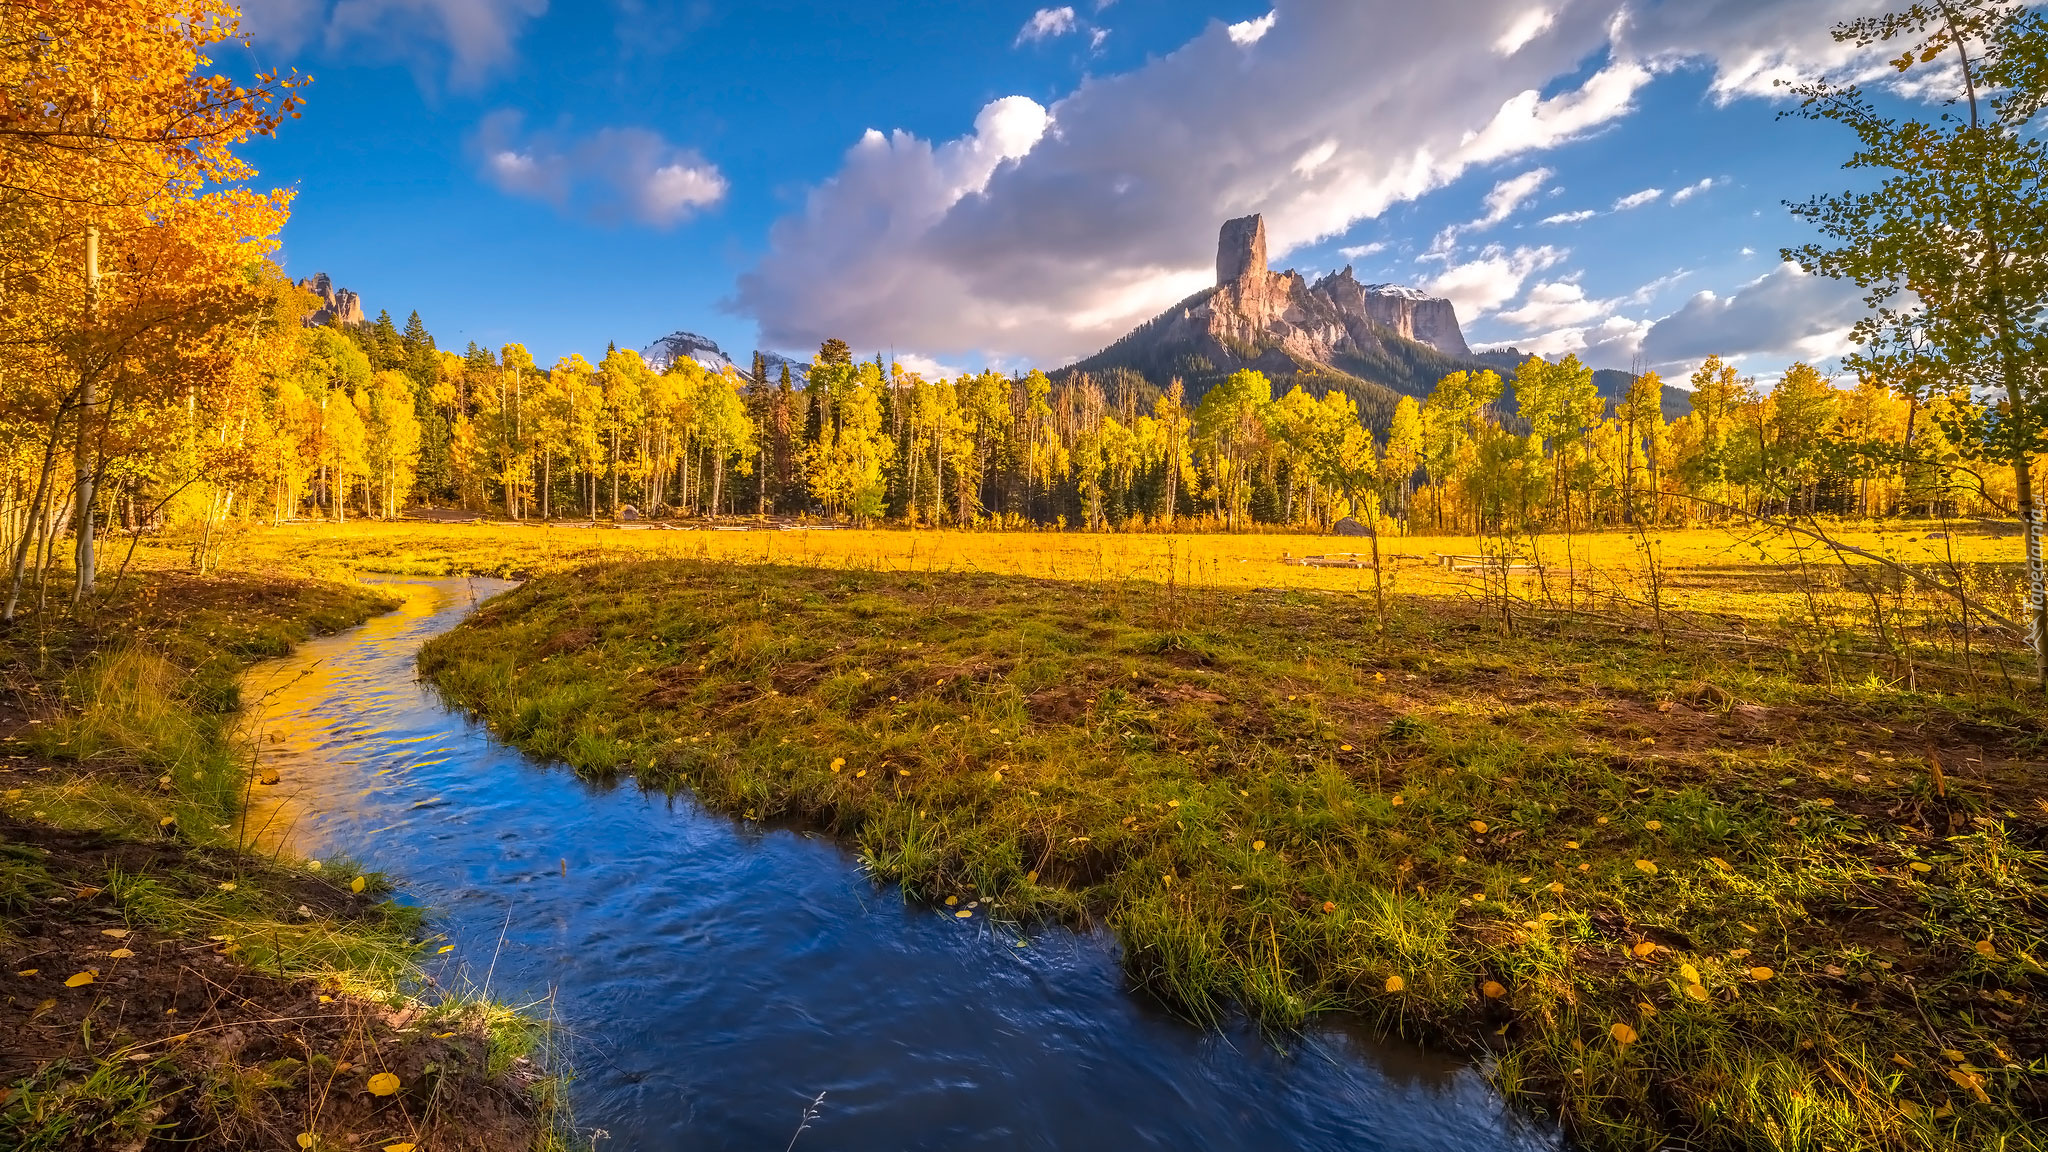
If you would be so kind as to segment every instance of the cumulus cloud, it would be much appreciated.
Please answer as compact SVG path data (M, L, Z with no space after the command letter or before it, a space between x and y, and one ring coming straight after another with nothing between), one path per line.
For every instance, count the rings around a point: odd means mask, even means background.
M1358 260L1378 253L1387 249L1388 245L1382 241L1375 241L1363 245L1338 248L1339 254L1350 260Z
M1461 319L1470 320L1494 311L1520 293L1523 284L1531 275L1560 263L1565 254L1552 247L1521 247L1510 251L1498 245L1490 245L1473 260L1450 266L1424 286L1428 292L1452 301Z
M1587 297L1581 285L1572 279L1536 283L1521 305L1515 309L1502 311L1498 318L1503 322L1531 329L1561 328L1581 324L1605 316L1612 308L1614 302Z
M1794 21L1763 0L1707 0L1639 9L1638 0L1564 0L1544 6L1550 21L1505 57L1495 40L1528 18L1530 0L1462 0L1456 5L1367 0L1280 0L1266 16L1236 26L1215 22L1179 48L1122 74L1089 77L1048 109L1028 100L1030 132L998 133L990 123L1021 107L1002 100L987 106L972 133L945 142L874 130L848 149L839 171L773 227L767 252L739 281L731 306L758 319L764 347L807 348L828 337L943 356L1056 362L1088 353L1213 279L1214 236L1221 220L1261 211L1274 260L1462 178L1596 132L1628 114L1656 74L1686 61L1748 69L1752 45L1769 43L1782 58L1798 44L1833 52L1827 23L1861 0L1808 0ZM1496 308L1515 296L1498 290L1517 271L1513 253L1448 260L1439 278L1462 286L1466 301ZM1375 45L1373 68L1358 67L1358 44ZM1704 27L1712 31L1693 49L1685 38Z
M1617 199L1612 206L1612 210L1618 212L1631 210L1655 201L1663 195L1663 189L1652 187L1625 195Z
M1540 223L1547 225L1557 225L1575 223L1590 219L1599 214L1593 210L1577 210L1544 217Z
M1680 204L1725 182L1718 181L1711 176L1673 192L1669 201L1674 205Z
M558 208L608 223L633 222L665 228L721 201L729 186L719 170L694 152L675 146L656 133L639 128L607 128L579 137L557 132L527 132L517 112L500 111L484 119L471 143L486 179L506 193L547 201Z
M1675 312L1657 321L1644 337L1641 354L1652 367L1686 370L1709 355L1750 358L1774 369L1797 359L1812 362L1839 356L1851 349L1850 328L1864 313L1860 290L1852 284L1811 276L1788 262L1724 297L1710 291L1700 291Z
M1018 34L1015 42L1019 45L1038 42L1063 36L1074 31L1077 25L1076 11L1068 5L1057 8L1040 8L1025 23Z
M1228 25L1225 30L1231 41L1241 46L1248 46L1257 42L1269 32L1276 21L1278 13L1276 8L1258 18Z
M246 31L265 44L293 54L316 42L329 51L367 50L438 70L444 62L452 81L472 85L511 60L524 26L547 11L547 0L272 0L248 5L243 20Z
M1548 9L1539 7L1525 12L1515 17L1495 42L1495 51L1504 56L1511 56L1549 28L1555 19L1555 14Z

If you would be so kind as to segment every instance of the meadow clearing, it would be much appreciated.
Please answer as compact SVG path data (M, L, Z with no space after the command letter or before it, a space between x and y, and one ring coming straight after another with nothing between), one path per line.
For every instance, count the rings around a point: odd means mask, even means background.
M1196 1019L1241 1007L1282 1028L1339 1008L1438 1043L1486 1054L1504 1091L1594 1148L2042 1148L2047 842L2048 711L2025 687L2025 654L1939 593L1866 560L1718 530L1544 538L1527 547L1541 573L1449 572L1435 558L1497 549L1497 540L1384 539L1382 572L1292 567L1280 556L1357 550L1336 537L677 531L483 525L368 524L255 530L225 542L228 563L358 571L533 575L422 653L426 675L509 742L593 776L683 788L739 818L823 826L856 846L871 871L944 915L992 919L1025 941L1034 922L1103 923L1120 938L1133 979ZM2012 616L2019 540L1922 526L1842 530L1845 541L1965 585L1991 610Z

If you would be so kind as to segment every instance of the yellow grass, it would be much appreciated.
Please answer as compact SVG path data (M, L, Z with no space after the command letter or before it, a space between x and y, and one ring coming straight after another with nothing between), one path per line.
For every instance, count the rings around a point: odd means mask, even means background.
M1282 557L1372 551L1371 540L1307 535L1172 535L871 530L687 531L488 522L473 525L361 522L342 525L315 523L246 529L226 546L223 560L402 574L536 574L600 560L690 559L881 571L979 573L1094 582L1130 580L1227 589L1266 588L1372 595L1377 585L1371 569L1301 567L1285 563ZM1809 610L1802 589L1772 576L1800 569L1838 583L1845 572L1877 567L1853 556L1839 561L1814 542L1736 529L1700 528L1531 538L1510 543L1518 558L1538 562L1545 572L1511 577L1508 586L1518 598L1559 603L1648 595L1651 557L1665 570L1664 607L1778 618L1802 617ZM1938 527L1918 522L1900 527L1840 526L1831 535L1896 561L1948 573L1960 565L2000 612L2018 612L2016 569L2022 559L2022 540L1968 529L1931 541ZM1481 596L1486 582L1476 573L1447 571L1437 556L1497 553L1501 542L1469 537L1384 537L1379 590L1390 596Z

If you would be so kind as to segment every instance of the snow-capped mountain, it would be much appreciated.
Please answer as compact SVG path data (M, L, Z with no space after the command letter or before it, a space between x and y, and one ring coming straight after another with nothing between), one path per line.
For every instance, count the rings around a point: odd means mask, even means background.
M684 359L691 359L706 369L715 372L737 367L715 342L698 334L678 330L658 339L641 352L643 361L656 372L665 372L673 365Z

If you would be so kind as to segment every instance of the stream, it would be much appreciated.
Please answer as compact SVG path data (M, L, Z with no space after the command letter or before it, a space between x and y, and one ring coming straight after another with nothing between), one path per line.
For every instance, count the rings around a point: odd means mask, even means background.
M392 877L454 947L426 965L438 982L553 1015L575 1066L570 1095L578 1128L604 1132L599 1149L784 1149L954 1149L1558 1150L1555 1130L1514 1116L1472 1066L1342 1026L1321 1026L1279 1048L1242 1022L1209 1031L1186 1024L1128 988L1109 937L1044 927L1028 934L924 911L866 876L851 853L820 835L713 814L689 798L588 782L500 743L416 679L416 651L509 583L457 578L385 582L404 607L249 671L243 697L260 716L264 763L281 773L248 817L258 843L311 857L346 857ZM800 1113L823 1091L815 1120L798 1136Z

